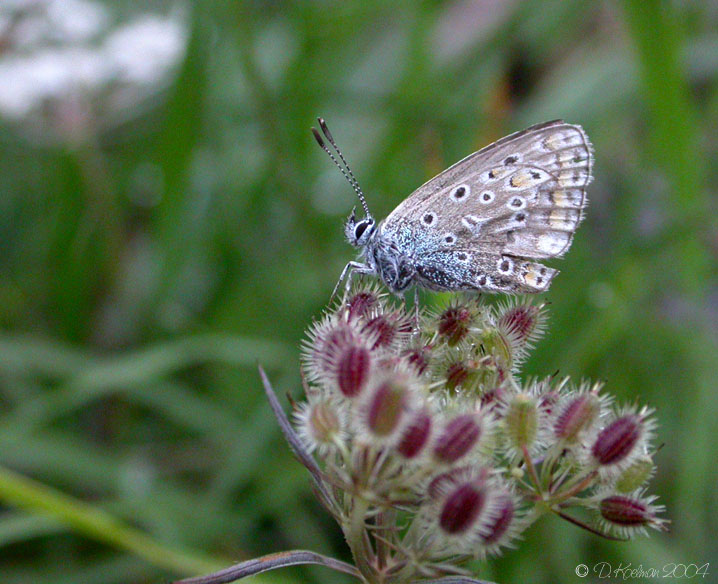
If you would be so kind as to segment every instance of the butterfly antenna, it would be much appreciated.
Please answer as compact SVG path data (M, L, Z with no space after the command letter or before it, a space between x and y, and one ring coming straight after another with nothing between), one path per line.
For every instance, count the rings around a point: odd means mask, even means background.
M318 144L329 156L342 173L346 179L350 184L356 193L367 217L371 217L363 192L341 151L334 140L323 118L319 117L318 121L323 134L335 150L343 164L343 166L328 148L319 132L313 126L311 130Z

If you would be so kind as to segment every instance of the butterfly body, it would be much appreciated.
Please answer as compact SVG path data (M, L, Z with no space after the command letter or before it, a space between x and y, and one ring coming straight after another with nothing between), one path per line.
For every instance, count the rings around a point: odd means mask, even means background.
M506 137L464 158L414 191L382 223L376 224L350 171L351 178L366 212L366 218L357 219L353 211L344 228L348 242L360 249L360 262L349 262L339 281L351 271L377 275L392 292L399 293L414 285L434 290L474 290L509 293L535 293L547 290L557 271L533 260L560 257L568 250L587 204L585 189L592 177L592 147L581 127L557 120L534 126ZM324 134L333 142L327 129Z

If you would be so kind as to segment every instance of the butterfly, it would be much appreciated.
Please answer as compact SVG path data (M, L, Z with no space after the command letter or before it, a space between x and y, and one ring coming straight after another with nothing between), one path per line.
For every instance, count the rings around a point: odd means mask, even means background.
M392 292L399 294L413 285L437 291L471 290L507 293L537 293L546 291L558 271L535 261L563 256L570 247L587 205L586 188L592 179L593 152L592 145L581 127L556 120L535 125L505 137L464 158L418 188L378 224L370 213L363 193L323 119L317 118L324 137L331 144L344 166L334 156L317 130L311 128L316 140L339 168L355 190L364 211L364 217L358 218L354 209L345 224L345 235L349 243L360 250L359 261L350 261L343 270L334 293L342 281L353 273L377 275Z

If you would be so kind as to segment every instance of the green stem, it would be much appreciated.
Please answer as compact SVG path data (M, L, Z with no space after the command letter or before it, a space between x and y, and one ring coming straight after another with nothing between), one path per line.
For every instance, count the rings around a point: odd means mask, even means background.
M597 475L598 471L594 470L587 475L579 482L570 487L570 489L568 484L565 491L558 493L552 498L552 502L562 502L578 494L591 485L594 479Z
M535 486L538 493L542 493L543 489L536 470L528 450L526 446L522 446L522 451L525 463L530 476Z
M370 546L367 537L365 522L367 512L371 504L363 497L356 495L352 497L353 507L350 514L349 521L345 526L344 531L347 542L351 550L355 565L368 582L374 582L376 573L373 551Z
M127 551L145 560L155 566L180 574L192 574L214 571L231 562L213 558L166 546L156 541L139 531L126 525L117 518L103 510L74 498L53 488L0 466L0 499L6 503L40 515L51 517L88 537Z

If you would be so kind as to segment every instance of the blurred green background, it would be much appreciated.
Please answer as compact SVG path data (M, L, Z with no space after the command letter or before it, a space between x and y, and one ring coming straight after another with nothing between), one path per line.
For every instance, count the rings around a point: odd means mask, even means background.
M279 394L301 395L297 356L305 328L319 315L352 249L343 241L342 222L357 200L308 132L317 115L325 116L364 188L375 216L382 218L417 186L463 156L510 132L557 117L584 126L597 156L589 212L566 259L551 263L562 270L549 292L551 327L523 371L603 379L620 402L649 404L657 410L658 473L650 488L668 508L672 531L627 543L608 542L551 517L536 524L517 548L481 566L480 577L502 583L576 583L575 566L605 561L661 569L669 563L711 565L707 581L718 581L716 437L718 405L718 226L716 202L718 121L718 6L715 2L475 1L393 2L125 2L5 0L0 9L0 583L146 583L193 575L270 552L302 547L349 560L340 532L312 497L307 474L285 445L262 392L255 364L264 364ZM321 568L294 568L257 577L264 582L347 582L348 578Z

